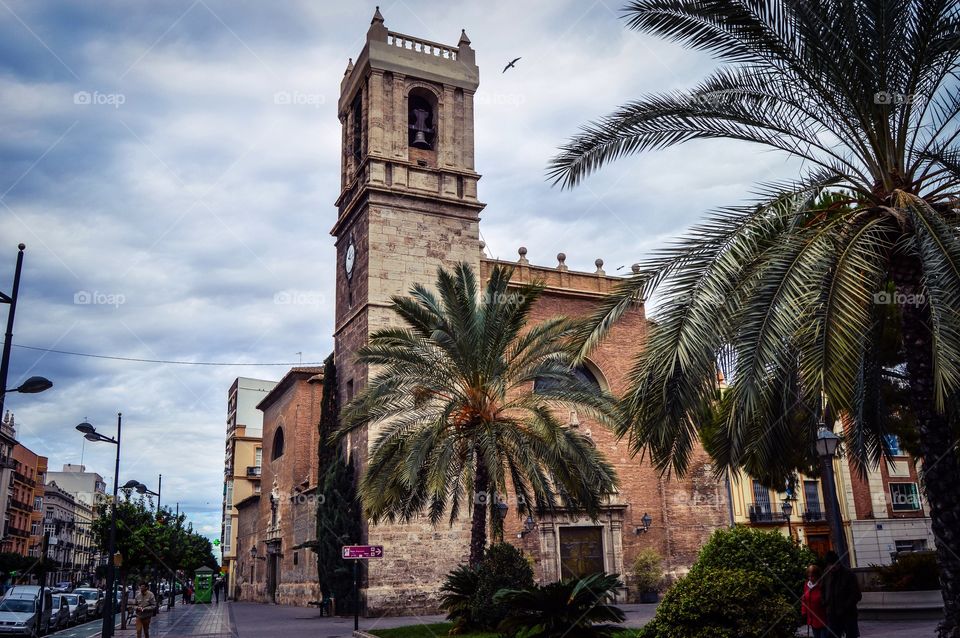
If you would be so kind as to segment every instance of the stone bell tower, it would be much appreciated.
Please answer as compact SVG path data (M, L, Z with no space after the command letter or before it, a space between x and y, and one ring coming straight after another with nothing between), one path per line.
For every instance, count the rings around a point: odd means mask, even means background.
M485 206L476 199L479 176L474 167L473 97L480 80L471 43L464 31L455 47L389 31L377 8L356 62L349 62L341 84L338 113L342 126L341 191L337 200L338 216L331 233L337 240L335 350L341 406L365 385L370 371L354 361L354 354L373 331L398 323L389 305L393 295L406 295L416 282L433 287L438 266L466 261L480 274L479 213ZM436 608L435 595L442 576L468 554L469 520L462 527L432 526L427 522L364 527L365 542L384 545L386 558L371 562L365 585L367 609L412 613ZM364 431L350 441L351 455L362 468L373 437Z

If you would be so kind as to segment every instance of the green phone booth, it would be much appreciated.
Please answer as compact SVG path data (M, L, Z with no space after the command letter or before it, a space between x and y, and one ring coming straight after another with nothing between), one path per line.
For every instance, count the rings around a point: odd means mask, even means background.
M196 570L194 580L194 603L211 603L213 590L214 576L214 570L205 566Z

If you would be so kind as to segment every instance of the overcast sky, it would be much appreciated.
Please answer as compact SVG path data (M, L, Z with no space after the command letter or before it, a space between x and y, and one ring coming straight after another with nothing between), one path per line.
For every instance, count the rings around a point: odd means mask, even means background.
M28 244L14 344L98 355L201 362L268 363L320 362L332 349L335 202L339 186L340 134L335 105L346 61L361 51L374 2L310 1L169 0L162 2L0 0L0 291L9 292L18 241ZM545 182L545 166L558 145L584 123L645 92L691 87L714 66L709 58L625 29L617 2L522 0L380 3L388 29L455 45L464 27L477 53L482 82L476 98L476 144L481 200L487 203L480 229L492 255L513 260L523 244L532 263L554 266L561 250L571 268L591 270L599 256L609 274L638 260L715 207L749 200L752 183L791 174L785 158L741 143L704 142L621 161L567 193ZM227 390L237 375L279 380L286 366L190 366L127 362L40 352L14 347L9 386L34 373L48 376L56 385L43 395L9 395L23 444L50 458L51 469L80 460L112 481L112 447L82 443L73 426L85 419L112 435L118 410L125 414L121 482L134 478L152 487L163 473L163 501L176 502L211 540L219 536ZM277 104L280 92L298 97L295 104ZM505 62L519 56L516 68L501 74Z

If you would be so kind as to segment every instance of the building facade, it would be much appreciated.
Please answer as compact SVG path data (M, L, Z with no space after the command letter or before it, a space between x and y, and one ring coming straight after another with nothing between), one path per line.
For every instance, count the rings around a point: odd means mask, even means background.
M479 73L470 39L463 33L454 47L390 31L377 10L356 63L348 63L338 103L342 132L341 192L337 200L338 217L332 230L336 246L335 358L338 371L338 399L342 406L365 386L371 372L352 357L374 331L397 324L390 303L393 295L406 295L415 283L433 288L438 267L464 262L485 276L497 262L484 256L479 227L478 173L474 161L474 95L479 85ZM729 523L726 495L700 450L685 481L667 480L636 458L606 430L573 413L569 425L586 429L620 472L623 488L611 498L599 521L587 520L572 512L529 522L508 515L504 534L533 558L540 582L599 568L629 576L634 555L643 547L660 550L674 573L684 572L704 540L716 528ZM437 609L436 593L447 571L468 557L469 520L463 517L452 526L426 523L364 525L363 542L384 546L385 558L371 562L362 585L368 612L422 613ZM532 314L535 320L558 315L582 316L592 311L617 280L606 275L598 259L596 272L570 272L561 253L555 266L533 266L521 247L514 274L515 284L542 279L548 288ZM632 358L642 346L646 325L643 308L637 305L583 369L600 387L618 391L624 387ZM359 431L348 443L361 472L375 433ZM648 530L641 524L645 513L654 521Z
M317 497L319 425L323 382L322 367L296 367L291 369L257 406L263 412L263 438L264 456L261 473L262 491L250 498L238 512L236 550L241 599L284 604L305 605L320 598L315 554L308 547L316 538L317 506ZM240 528L246 532L241 540ZM254 567L255 574L250 575L250 567Z
M47 458L39 455L17 442L12 449L11 456L10 479L7 497L7 509L5 513L4 534L0 551L17 553L23 556L35 555L34 550L38 550L42 537L39 528L39 521L42 516L43 506L45 475L47 468Z
M61 471L47 471L47 483L55 482L59 488L71 494L75 501L83 503L95 509L106 497L106 485L103 477L95 472L88 472L86 466L77 464L64 464Z
M51 481L45 486L44 509L44 532L49 534L49 543L46 556L57 566L47 573L51 583L67 582L76 583L75 561L76 555L76 502L72 494L58 486L56 482Z
M17 436L14 415L8 410L3 415L2 421L0 421L0 509L4 516L4 531L9 525L9 510L10 490L13 478L13 473L15 464L12 455L17 442ZM6 532L3 537L6 538Z
M220 541L221 563L227 581L227 592L231 594L236 590L235 566L237 557L236 533L238 512L233 505L261 491L262 441L262 414L256 407L275 386L277 382L241 377L235 380L228 391L221 535Z

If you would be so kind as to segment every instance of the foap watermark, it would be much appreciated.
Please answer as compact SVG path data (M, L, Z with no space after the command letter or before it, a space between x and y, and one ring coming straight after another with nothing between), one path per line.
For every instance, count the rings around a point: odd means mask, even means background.
M874 103L881 105L892 105L915 104L919 104L926 101L926 97L919 94L907 94L889 91L879 91L874 94Z
M526 102L526 95L519 93L498 93L478 92L474 97L474 101L475 105L509 106L517 108Z
M523 303L525 299L525 295L519 293L511 292L490 293L484 292L481 296L481 303L486 304L494 304L498 305L505 304L516 304Z
M102 93L98 91L79 91L73 94L73 102L78 105L111 106L118 110L126 101L125 95L121 93Z
M308 106L318 108L326 103L326 99L325 95L316 93L306 93L298 91L281 91L274 93L273 100L275 105Z
M326 304L326 297L321 293L316 291L296 290L283 290L274 294L273 299L273 303L277 305L308 306L322 306Z
M91 291L81 290L74 293L73 300L75 305L108 305L118 307L126 302L125 295L118 293L107 293L99 291Z
M874 294L873 298L875 304L880 305L915 306L921 306L926 302L925 295L917 293L904 293L898 290L891 291L881 291Z

